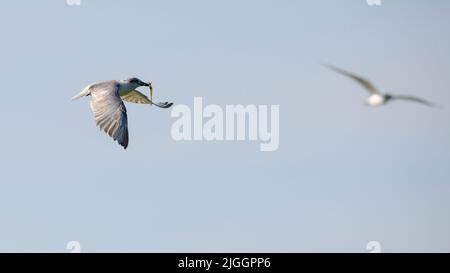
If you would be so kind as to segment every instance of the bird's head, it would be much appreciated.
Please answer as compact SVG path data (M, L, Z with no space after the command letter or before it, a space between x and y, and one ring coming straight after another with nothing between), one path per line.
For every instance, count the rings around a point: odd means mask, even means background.
M125 80L124 83L125 83L129 84L132 89L135 89L141 86L149 86L149 84L144 82L139 79L135 77Z

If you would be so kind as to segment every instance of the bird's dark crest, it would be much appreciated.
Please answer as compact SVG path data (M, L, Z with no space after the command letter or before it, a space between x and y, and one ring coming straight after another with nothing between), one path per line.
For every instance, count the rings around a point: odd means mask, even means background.
M128 81L132 83L138 83L142 81L136 77L131 77L133 78L129 78Z

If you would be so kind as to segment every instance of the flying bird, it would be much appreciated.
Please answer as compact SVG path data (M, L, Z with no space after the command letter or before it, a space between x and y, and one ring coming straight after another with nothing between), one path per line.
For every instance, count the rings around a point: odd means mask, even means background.
M96 123L101 129L121 145L125 150L128 146L129 140L127 111L123 101L134 103L154 105L161 108L169 108L174 104L168 102L160 103L153 103L148 97L136 90L136 88L143 86L151 87L149 83L146 83L135 77L125 80L116 81L115 80L99 82L91 84L86 87L77 95L71 99L74 100L87 96L91 96L91 100L90 105L95 117Z
M336 72L340 74L348 77L359 83L361 85L371 94L367 99L366 103L371 106L378 106L383 105L387 103L392 100L402 100L414 102L422 104L428 106L434 106L434 104L424 99L418 97L406 95L396 95L385 93L380 92L370 81L362 77L349 72L337 67L329 65L324 65L327 67Z

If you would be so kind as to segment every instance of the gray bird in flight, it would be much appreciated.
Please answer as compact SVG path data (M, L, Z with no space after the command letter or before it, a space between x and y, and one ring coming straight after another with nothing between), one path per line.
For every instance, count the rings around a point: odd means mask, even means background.
M127 111L123 101L134 103L154 105L161 108L169 108L174 104L168 102L160 103L154 103L146 96L135 89L142 86L149 86L149 83L144 82L139 79L134 77L126 80L117 81L115 80L99 82L91 84L86 87L77 95L71 99L74 100L87 96L91 96L91 100L90 105L95 117L96 123L101 129L126 149L128 147L129 139L127 120Z
M418 97L406 95L394 95L380 92L370 81L362 77L349 72L337 67L329 65L324 65L327 67L336 72L340 74L348 77L352 79L357 82L365 88L370 94L366 101L367 105L374 106L378 106L383 105L387 103L392 100L401 100L410 101L422 104L428 106L434 106L434 104L424 99Z

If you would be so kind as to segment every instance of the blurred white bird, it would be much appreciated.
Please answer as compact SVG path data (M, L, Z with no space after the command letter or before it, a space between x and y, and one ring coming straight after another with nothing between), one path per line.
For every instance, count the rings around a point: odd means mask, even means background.
M160 103L154 103L146 96L135 89L141 86L149 86L149 84L142 81L137 78L130 78L130 79L118 81L114 80L100 82L88 85L81 93L71 99L75 100L85 96L91 96L91 101L90 105L95 117L96 122L100 129L107 133L125 149L128 147L129 137L127 123L127 111L123 102L124 101L134 103L154 105L161 108L169 108L174 104L168 102Z
M403 100L415 102L420 103L427 106L434 106L434 104L424 99L417 97L406 95L394 95L380 92L370 81L362 77L346 71L337 67L329 65L324 65L327 67L338 73L351 78L360 84L371 94L366 101L368 105L373 106L378 106L383 105L392 100Z

